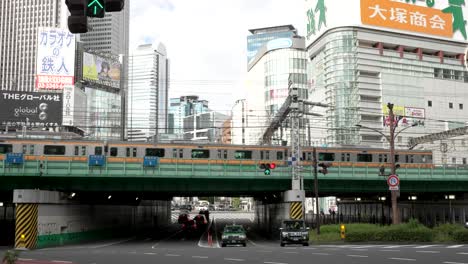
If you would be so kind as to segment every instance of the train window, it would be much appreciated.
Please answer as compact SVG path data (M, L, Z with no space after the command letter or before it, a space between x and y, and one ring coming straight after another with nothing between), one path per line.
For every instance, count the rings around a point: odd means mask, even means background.
M228 154L227 150L222 151L225 153L223 153L224 155L224 159L227 159L228 158Z
M191 156L193 158L209 158L209 150L201 149L194 149L190 152L192 153Z
M173 149L173 158L177 158L177 149Z
M164 157L165 155L165 149L159 148L146 148L145 152L146 156L160 157Z
M400 156L399 155L395 155L395 159L394 157L395 162L399 162L399 158Z
M306 155L306 160L311 161L312 159L312 152L307 152Z
M263 160L264 158L264 151L260 151L260 160Z
M283 152L279 151L277 153L277 160L283 160Z
M388 158L387 154L379 154L379 162L388 162Z
M179 158L183 158L183 149L179 149Z
M13 146L10 144L0 144L0 154L2 154L11 153L13 149Z
M238 150L239 151L235 151L234 156L235 159L252 159L252 151L248 151Z
M217 158L220 159L221 159L222 154L222 150L217 150Z
M462 158L462 164L465 165L467 164L467 158Z
M414 163L414 155L406 155L406 163Z
M86 154L87 150L86 152L86 146L81 146L81 154L82 156L86 156L87 152Z
M126 157L130 157L130 148L126 148Z
M421 163L426 163L426 157L427 156L423 155L421 157Z
M349 162L350 160L350 153L341 153L341 161L344 162Z
M44 155L65 155L65 146L57 145L45 145L44 148Z
M217 155L218 159L227 159L227 150L218 150L218 154Z
M357 154L357 162L372 162L373 160L372 158L372 154Z
M22 145L22 153L25 154L27 153L27 145Z
M30 145L30 149L29 153L30 155L34 155L35 146L34 145Z
M137 148L133 148L132 153L134 158L135 157L137 156Z
M102 155L102 147L95 147L95 153L93 154L98 155Z
M270 158L270 151L265 151L265 157L268 161Z
M335 154L333 153L319 153L318 157L319 159L319 161L334 161L335 159Z
M111 147L110 150L110 156L114 157L118 156L118 149L115 147Z
M74 149L74 155L77 156L79 155L79 146L75 146Z

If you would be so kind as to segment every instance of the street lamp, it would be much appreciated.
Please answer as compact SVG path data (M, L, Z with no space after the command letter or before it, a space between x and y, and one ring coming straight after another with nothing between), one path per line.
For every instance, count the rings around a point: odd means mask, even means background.
M449 219L450 223L453 223L453 218L452 207L451 203L453 202L451 201L456 199L455 195L445 195L445 199L449 201Z
M360 128L364 128L372 130L380 134L385 137L390 144L390 155L391 171L391 175L396 175L396 171L397 167L395 160L395 138L402 132L412 127L417 126L417 123L413 124L412 125L401 130L395 134L396 127L398 126L399 119L396 120L396 125L395 123L393 107L394 107L394 104L388 102L387 106L389 110L390 128L390 135L388 136L383 133L377 129L363 126L358 124L359 125L355 125ZM398 205L397 206L398 191L393 190L391 191L392 211L393 215L392 222L394 224L399 224Z

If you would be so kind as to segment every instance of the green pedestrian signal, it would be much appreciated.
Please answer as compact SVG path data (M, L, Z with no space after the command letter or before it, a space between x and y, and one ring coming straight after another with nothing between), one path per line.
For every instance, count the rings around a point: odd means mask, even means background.
M104 0L88 0L87 9L87 16L92 17L98 17L100 18L104 17L105 13L105 5Z
M271 175L271 170L269 169L265 169L264 172L265 175Z

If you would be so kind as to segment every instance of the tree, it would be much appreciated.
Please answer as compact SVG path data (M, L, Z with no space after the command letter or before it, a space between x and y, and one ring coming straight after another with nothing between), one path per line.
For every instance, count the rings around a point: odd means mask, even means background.
M238 197L234 197L236 198L232 198L232 206L235 208L239 208L240 206L240 198Z

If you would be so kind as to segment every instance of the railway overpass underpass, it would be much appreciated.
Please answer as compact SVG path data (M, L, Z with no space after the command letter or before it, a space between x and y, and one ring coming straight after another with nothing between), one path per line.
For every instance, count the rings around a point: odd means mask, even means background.
M0 225L3 243L30 248L45 247L118 236L138 235L141 231L148 234L148 230L159 231L171 222L171 197L214 196L234 197L241 196L254 198L254 224L269 236L276 238L281 219L290 218L302 205L293 205L286 194L291 188L291 171L289 167L280 165L268 175L264 175L257 164L179 164L161 163L157 169L145 170L140 164L126 163L110 163L104 168L91 170L85 162L73 161L68 162L48 161L41 170L37 160L28 160L20 167L9 167L0 162ZM417 167L400 168L399 175L401 180L400 213L403 220L414 217L429 225L446 222L462 222L468 220L468 167ZM319 193L321 197L332 196L338 197L336 214L330 214L326 205L321 204L319 210L324 209L320 222L363 222L386 223L391 221L389 192L385 177L378 176L378 167L344 164L331 167L327 175L319 175ZM311 166L302 170L306 198L314 197ZM308 206L310 200L306 199L304 216L312 227L315 223L313 206Z

